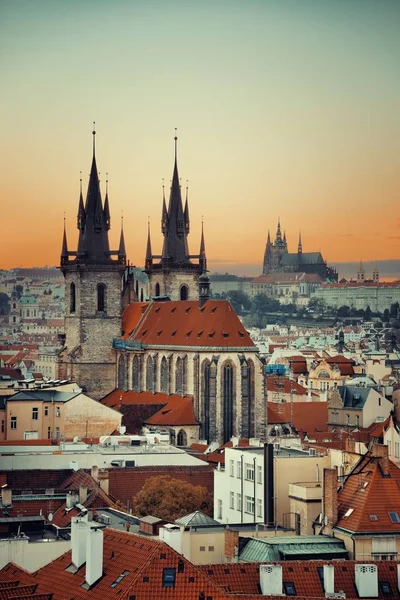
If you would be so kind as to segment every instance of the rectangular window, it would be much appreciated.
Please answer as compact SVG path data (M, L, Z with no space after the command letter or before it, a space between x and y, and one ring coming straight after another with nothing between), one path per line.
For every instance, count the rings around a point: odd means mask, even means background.
M51 439L51 428L49 425L48 430L48 439Z
M233 509L235 508L234 499L234 493L232 490L230 493L230 508Z
M400 457L400 444L399 442L395 442L395 457L398 458Z
M394 523L400 523L400 518L397 512L391 511L393 512L389 512L389 516L393 524Z
M45 406L44 409L44 416L47 417L49 413L49 409L48 406Z
M297 595L295 586L293 582L283 582L284 590L286 595L289 596L295 596Z
M205 550L205 546L200 546L199 550L202 552L206 551Z
M208 551L213 552L214 550L214 546L209 546L208 549Z
M11 417L11 430L16 430L17 428L17 417Z
M254 497L248 496L245 497L246 505L245 503L247 513L254 514Z
M4 433L4 427L5 429L4 424L4 420L2 420L1 423L1 432Z
M238 461L237 464L237 478L241 478L242 476L242 468L241 461Z
M56 427L56 439L59 439L60 437L60 428L58 427Z
M258 484L262 484L262 468L261 466L257 466L257 482Z
M250 463L246 463L245 467L246 475L246 480L253 481L254 481L254 465Z
M56 417L60 417L61 415L61 411L60 407L57 406L56 409Z
M163 571L162 582L162 586L165 587L175 587L176 569L174 568L164 568Z
M230 460L230 476L233 477L234 477L234 460Z
M261 499L257 499L257 516L261 518L262 518L263 514L262 507L262 501Z
M39 413L38 408L32 408L32 420L38 420L38 415Z
M242 509L242 498L240 493L237 493L237 510L241 511Z
M224 518L222 516L222 500L218 499L218 518L220 519Z

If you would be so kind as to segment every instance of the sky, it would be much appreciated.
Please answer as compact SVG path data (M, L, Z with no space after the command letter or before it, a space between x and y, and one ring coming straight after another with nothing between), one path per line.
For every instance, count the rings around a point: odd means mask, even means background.
M191 224L190 251L197 254L203 217L209 270L247 273L261 267L268 229L274 237L278 215L288 238L289 250L296 251L299 229L303 240L303 251L321 251L329 263L398 259L400 243L400 34L400 2L396 0L33 0L0 0L0 268L59 264L64 212L70 250L75 247L80 170L85 193L91 164L92 122L96 122L97 163L103 190L108 172L111 213L111 245L117 248L122 210L128 259L138 266L144 263L148 218L151 226L153 252L160 253L162 241L160 226L163 177L167 188L172 176L175 126L178 133L178 164L183 189L188 179Z

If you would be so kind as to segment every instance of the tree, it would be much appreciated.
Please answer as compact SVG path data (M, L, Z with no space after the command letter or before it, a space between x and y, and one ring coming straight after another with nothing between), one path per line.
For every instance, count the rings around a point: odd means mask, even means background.
M388 323L390 318L390 313L389 309L385 309L383 313L382 320L384 323Z
M264 327L266 323L265 316L264 319L261 315L252 313L251 314L245 315L243 320L245 327L253 327L260 328L260 329Z
M325 311L326 307L326 303L321 299L313 297L309 300L308 307L310 311L313 311L318 313L322 313Z
M370 307L369 304L365 310L365 318L368 322L369 321L371 320L372 312Z
M259 315L267 314L267 313L279 311L280 305L279 301L275 299L262 294L257 294L252 300L252 313Z
M0 294L0 315L6 315L10 312L10 308L9 299L8 295L2 292Z
M397 318L399 309L399 302L396 302L392 304L390 308L390 316L393 318Z
M350 307L346 305L343 305L337 309L337 316L340 317L349 317L350 315Z
M196 510L200 510L208 514L212 513L212 500L206 488L198 485L196 486L181 480L175 479L168 475L150 477L146 482L141 490L133 499L133 511L136 516L152 515L170 521L174 521L179 518Z
M230 302L235 311L238 315L242 315L250 310L251 306L251 302L249 297L243 292L239 290L231 290L226 293L226 297Z

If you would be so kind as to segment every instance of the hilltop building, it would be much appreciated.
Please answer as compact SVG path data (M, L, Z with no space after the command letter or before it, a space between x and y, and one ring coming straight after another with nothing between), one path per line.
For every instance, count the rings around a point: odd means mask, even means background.
M319 275L324 280L337 281L338 277L336 270L332 267L329 267L320 252L303 252L301 233L299 237L297 253L289 253L285 231L282 236L280 220L278 219L275 241L271 243L270 232L268 234L263 263L263 275L269 275L274 273L289 272L315 274Z

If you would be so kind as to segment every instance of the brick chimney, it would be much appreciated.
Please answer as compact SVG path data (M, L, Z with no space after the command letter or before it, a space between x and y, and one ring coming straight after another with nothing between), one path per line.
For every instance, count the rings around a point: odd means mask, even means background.
M99 466L93 465L91 469L91 476L97 483L98 481Z
M238 556L239 546L239 531L226 527L225 532L225 558L227 562L236 562Z
M2 505L3 507L7 507L12 506L12 489L6 484L1 487L1 497Z
M389 476L390 474L389 467L388 446L381 444L373 444L371 451L371 456L379 459L379 464L382 470L383 476Z
M323 475L323 514L326 520L326 524L332 527L336 524L338 517L338 500L337 496L338 478L337 467L332 469L324 468Z
M98 481L101 488L104 492L108 494L109 492L109 474L107 470L100 470L98 473Z
M83 505L86 501L88 496L88 490L87 486L80 485L79 488L79 503Z

